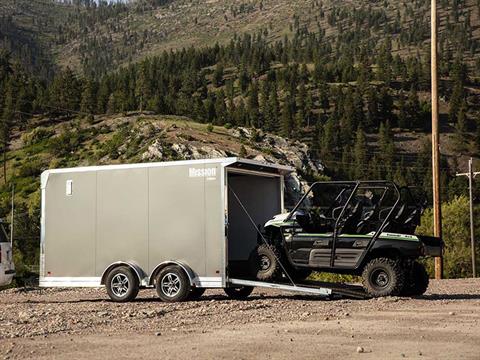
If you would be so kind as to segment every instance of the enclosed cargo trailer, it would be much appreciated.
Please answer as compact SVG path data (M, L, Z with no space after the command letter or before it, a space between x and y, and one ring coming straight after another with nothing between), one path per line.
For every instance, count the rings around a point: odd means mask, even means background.
M176 301L200 295L205 288L225 288L228 295L240 297L250 292L252 285L291 289L286 285L242 283L237 277L244 275L249 255L257 245L258 231L254 224L263 224L274 215L283 212L284 177L294 170L289 167L236 158L215 159L103 166L48 170L41 175L42 208L41 228L40 287L96 287L105 285L111 298L117 301L128 301L136 297L139 288L155 286L160 297L166 301ZM326 295L332 292L328 289L316 289L294 286L294 290Z

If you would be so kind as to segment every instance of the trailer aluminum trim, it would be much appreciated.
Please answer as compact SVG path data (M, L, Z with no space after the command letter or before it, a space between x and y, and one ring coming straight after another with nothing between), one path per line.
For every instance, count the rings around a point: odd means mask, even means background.
M43 287L101 287L101 277L47 277L40 280L39 286Z
M200 287L209 288L223 288L224 286L224 278L222 277L196 277L194 280L195 285Z
M312 294L327 297L332 295L332 289L321 287L310 287L294 285L288 285L284 284L272 283L257 281L238 279L233 279L233 278L228 281L234 285L238 285L256 287L270 288L292 292L296 292Z

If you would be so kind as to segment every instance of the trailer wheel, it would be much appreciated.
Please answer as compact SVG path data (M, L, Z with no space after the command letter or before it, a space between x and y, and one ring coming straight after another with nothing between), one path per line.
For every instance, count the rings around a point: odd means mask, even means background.
M402 295L407 296L417 296L421 295L425 293L428 287L429 283L429 276L423 264L415 261L412 266L408 274L404 288L402 291Z
M224 288L225 293L226 293L229 298L238 300L242 300L248 297L252 292L254 288L252 287L246 286L242 286L244 287L236 287Z
M368 262L364 269L362 274L363 280L363 285L368 294L374 297L393 296L401 295L400 294L404 287L405 279L405 271L400 262L389 258L375 258Z
M107 293L112 300L116 302L126 302L134 300L138 294L139 290L139 282L137 277L132 271L129 267L124 266L120 266L113 269L108 273L105 284Z
M186 300L190 294L191 288L189 279L183 270L178 265L171 265L162 269L157 276L155 284L157 293L161 300L165 302L178 302Z
M249 261L252 274L256 279L264 281L268 281L273 280L279 276L280 270L280 266L278 262L279 257L274 248L266 245L260 245L251 253Z
M205 293L206 289L204 288L198 288L196 287L191 289L188 299L191 300L197 300Z

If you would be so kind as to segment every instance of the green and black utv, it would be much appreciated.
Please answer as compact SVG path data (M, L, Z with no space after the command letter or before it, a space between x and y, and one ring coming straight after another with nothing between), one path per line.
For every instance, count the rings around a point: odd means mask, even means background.
M414 234L425 205L416 200L408 187L401 188L391 181L357 181L353 182L318 182L313 184L290 212L276 216L265 224L263 235L259 237L257 246L250 256L250 264L253 274L258 280L273 281L284 275L294 281L302 281L314 271L362 276L364 288L370 296L412 296L424 294L428 286L429 278L424 266L416 260L422 257L433 256L440 256L442 252L442 241L438 238Z

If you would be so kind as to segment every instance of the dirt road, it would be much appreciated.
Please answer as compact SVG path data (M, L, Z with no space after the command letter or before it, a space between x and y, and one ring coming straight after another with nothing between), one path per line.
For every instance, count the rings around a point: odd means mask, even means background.
M418 299L390 298L363 300L319 300L312 297L300 297L272 291L257 290L247 301L228 300L221 291L208 291L201 300L177 304L166 304L159 301L152 290L141 291L137 301L129 304L116 304L109 301L103 289L76 290L8 290L0 293L0 358L11 359L126 359L130 358L147 359L261 359L398 359L405 358L428 359L480 359L480 279L432 281L428 294Z

